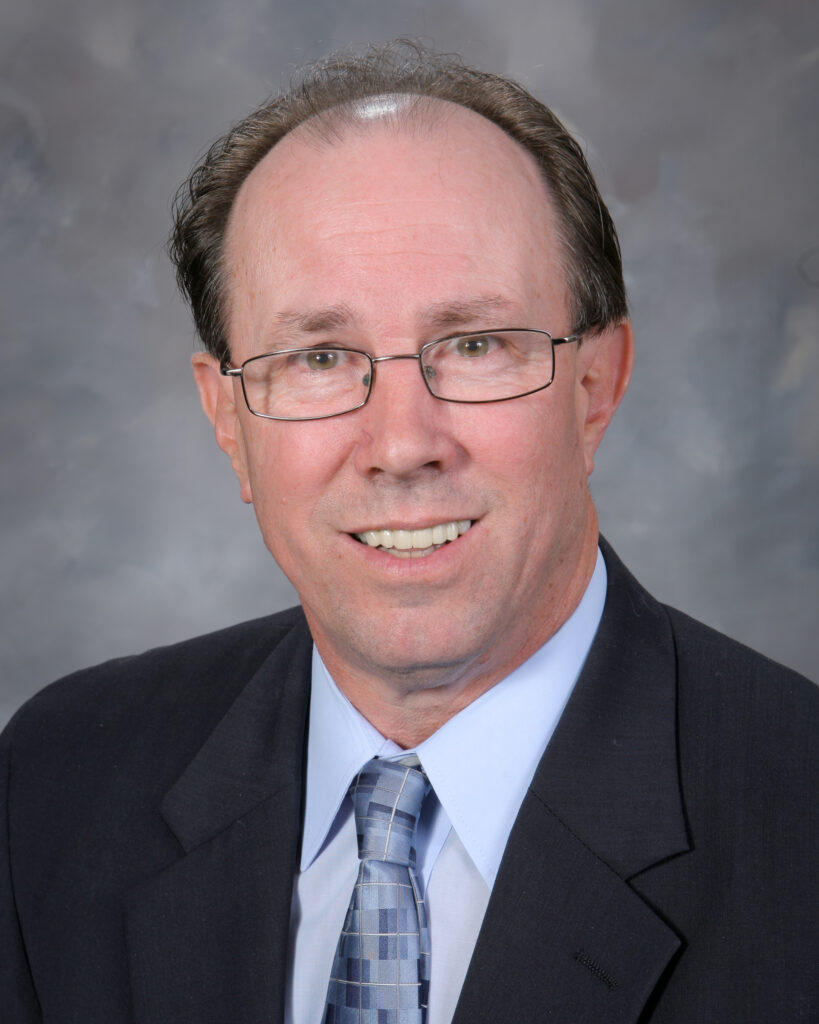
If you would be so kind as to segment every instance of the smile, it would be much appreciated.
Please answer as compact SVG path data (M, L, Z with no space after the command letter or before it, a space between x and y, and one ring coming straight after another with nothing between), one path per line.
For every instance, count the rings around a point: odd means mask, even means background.
M406 558L423 557L430 554L446 543L453 541L468 531L472 525L472 520L465 519L445 523L426 528L413 530L397 529L386 529L370 530L355 535L358 540L372 547L380 547L393 556Z

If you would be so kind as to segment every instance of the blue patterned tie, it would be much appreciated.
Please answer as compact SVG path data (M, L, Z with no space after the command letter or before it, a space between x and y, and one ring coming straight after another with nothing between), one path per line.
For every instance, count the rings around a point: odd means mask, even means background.
M361 864L332 967L323 1024L424 1024L429 982L429 949L425 910L416 873L415 832L423 800L431 786L420 769L375 758L366 764L351 786Z

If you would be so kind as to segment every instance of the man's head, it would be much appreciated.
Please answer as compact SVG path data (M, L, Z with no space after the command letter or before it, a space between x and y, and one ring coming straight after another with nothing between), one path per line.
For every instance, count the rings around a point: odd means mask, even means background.
M226 228L236 194L255 165L287 134L309 119L330 140L347 126L360 120L369 98L400 95L444 100L471 109L498 126L532 155L554 204L570 296L571 329L581 334L622 321L628 313L616 230L579 146L552 111L512 80L465 66L457 57L432 53L409 43L370 48L365 54L334 56L308 67L298 84L250 114L214 145L177 194L174 229L170 247L180 287L190 302L198 332L207 350L221 360L229 354L225 318L228 295L224 248ZM413 117L412 103L403 106L397 116Z
M205 409L234 466L244 499L253 503L266 544L298 590L316 642L331 672L350 698L383 731L406 743L427 733L514 668L559 628L579 601L593 568L598 527L587 485L596 447L627 384L631 365L631 334L622 309L608 323L597 320L584 340L555 348L555 379L549 387L513 400L475 404L440 401L430 393L415 358L378 363L368 404L344 415L298 422L264 419L250 413L238 381L219 375L223 351L197 355L193 365ZM263 353L320 347L356 349L373 357L416 355L425 344L450 336L512 327L546 331L558 338L574 333L578 322L573 274L567 270L566 231L538 161L498 125L462 105L439 99L409 99L399 90L320 118L303 121L256 162L232 202L222 247L223 329L233 367ZM403 530L411 551L363 544L363 534ZM439 545L440 529L456 522L470 526L458 539Z

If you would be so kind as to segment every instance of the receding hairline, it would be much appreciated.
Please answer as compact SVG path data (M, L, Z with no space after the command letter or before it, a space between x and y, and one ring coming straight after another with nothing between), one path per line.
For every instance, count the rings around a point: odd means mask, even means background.
M628 313L621 254L616 230L579 143L551 109L513 79L470 67L456 54L435 52L415 40L398 39L382 45L371 44L362 52L337 52L303 67L291 82L290 88L263 103L215 141L178 189L173 204L174 224L168 247L180 290L190 305L198 333L207 350L222 359L228 352L225 316L228 266L225 257L225 235L235 199L246 178L278 143L317 114L325 113L310 124L331 137L343 131L342 120L362 131L364 119L383 124L385 113L414 131L440 117L449 104L469 110L494 124L535 159L547 197L556 215L555 232L570 293L572 322L575 333L587 333L621 321ZM381 103L381 98L403 95L397 111ZM366 118L349 116L358 108Z
M420 93L401 92L378 94L344 102L320 111L296 125L275 142L260 160L248 172L235 194L226 225L221 256L225 331L229 334L232 297L229 285L231 266L236 267L233 241L236 219L246 207L248 191L254 181L269 168L269 157L292 144L303 144L317 151L339 145L353 136L365 137L384 130L403 136L431 133L453 118L477 119L508 144L522 158L521 162L531 173L533 182L541 191L547 216L556 241L560 265L568 284L570 273L570 256L561 219L556 208L549 184L537 160L531 151L496 122L468 106L446 99Z
M293 143L302 143L311 148L319 149L331 147L345 141L351 136L363 137L385 129L408 135L432 132L451 118L466 115L467 119L477 119L493 128L523 154L548 190L548 186L532 154L497 123L469 107L453 101L419 93L402 92L377 94L359 99L349 100L317 112L299 123L279 138L248 172L236 192L226 228L226 239L230 233L231 222L239 200L247 184L274 153Z

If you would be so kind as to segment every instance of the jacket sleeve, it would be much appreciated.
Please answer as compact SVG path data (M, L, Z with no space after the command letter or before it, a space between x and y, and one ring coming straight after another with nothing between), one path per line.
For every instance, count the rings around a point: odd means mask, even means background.
M13 722L0 737L0 1018L4 1024L41 1024L42 1018L25 947L21 923L19 919L14 888L11 824L13 806L11 761L12 761L11 739Z

